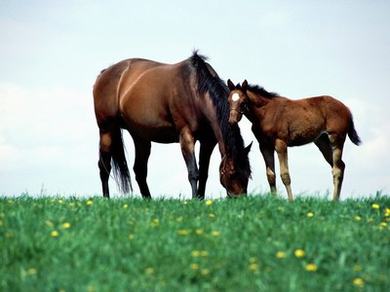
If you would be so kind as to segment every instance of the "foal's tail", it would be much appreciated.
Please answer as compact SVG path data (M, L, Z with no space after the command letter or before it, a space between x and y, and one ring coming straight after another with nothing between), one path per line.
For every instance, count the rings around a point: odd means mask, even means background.
M361 140L356 131L353 120L352 115L351 117L348 131L348 135L350 139L355 145L359 145L361 144Z
M112 140L112 158L113 164L114 176L117 182L120 191L124 193L128 193L133 191L130 174L125 155L123 140L122 136L122 132L120 128L113 131Z

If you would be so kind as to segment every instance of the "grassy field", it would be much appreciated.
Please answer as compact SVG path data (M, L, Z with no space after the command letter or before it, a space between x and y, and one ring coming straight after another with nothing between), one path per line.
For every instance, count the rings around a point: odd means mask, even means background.
M200 291L390 291L390 197L383 196L370 199L348 200L336 204L323 199L309 198L298 199L293 203L266 196L258 196L234 200L197 201L121 199L105 200L100 198L80 199L46 198L34 199L25 197L17 199L0 198L0 291Z

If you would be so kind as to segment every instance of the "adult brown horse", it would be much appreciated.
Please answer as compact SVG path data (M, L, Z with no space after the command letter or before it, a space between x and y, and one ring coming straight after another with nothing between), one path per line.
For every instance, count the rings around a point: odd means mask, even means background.
M267 91L263 87L249 85L246 80L241 84L234 85L229 79L228 84L230 91L228 98L230 109L229 123L235 124L239 122L243 113L252 124L252 130L259 143L261 152L265 160L267 177L272 193L276 192L274 160L274 149L277 153L280 165L281 178L286 188L289 200L293 200L288 164L287 146L298 146L314 142L332 168L334 189L333 200L339 200L344 172L345 164L342 160L343 147L347 133L352 143L359 145L361 141L355 129L351 112L343 103L330 96L321 96L306 98L298 100L292 100Z
M93 89L95 112L100 133L100 157L98 162L104 197L109 197L108 181L111 169L111 160L113 163L114 175L119 178L118 184L122 192L126 193L132 190L130 175L123 148L122 129L128 130L133 139L135 147L135 156L134 171L141 194L145 198L151 197L146 180L147 172L147 164L151 149L151 142L166 143L179 142L188 172L188 178L192 188L192 197L204 198L210 158L214 147L218 143L222 159L220 166L220 181L226 189L229 196L238 196L246 193L250 170L248 155L250 147L245 148L238 126L228 124L229 108L227 101L228 88L204 58L195 52L191 57L177 64L165 64L140 58L124 60L102 71L98 77ZM197 140L200 141L199 171L194 152L194 145Z

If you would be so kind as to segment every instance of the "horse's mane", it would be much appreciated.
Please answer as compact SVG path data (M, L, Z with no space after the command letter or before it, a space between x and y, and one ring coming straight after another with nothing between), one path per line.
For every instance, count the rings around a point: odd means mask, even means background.
M248 85L247 88L247 90L249 90L253 92L254 93L266 98L271 99L280 95L278 94L273 92L269 92L262 87L258 85Z
M251 173L248 156L244 154L244 142L240 133L240 130L237 124L232 125L228 122L229 116L229 107L227 98L229 90L225 83L217 74L211 66L211 65L206 62L207 58L194 51L192 56L189 59L191 66L195 69L197 78L197 90L200 95L202 95L208 92L216 109L218 119L222 134L228 153L234 160L237 164L238 168L247 173L247 172Z

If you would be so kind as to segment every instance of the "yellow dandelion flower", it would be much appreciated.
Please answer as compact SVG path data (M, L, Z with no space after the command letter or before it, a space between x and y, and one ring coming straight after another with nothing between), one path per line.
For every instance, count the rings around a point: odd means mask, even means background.
M318 268L316 264L312 263L310 263L305 266L306 271L313 272L317 271Z
M209 275L210 271L209 273L209 269L205 269L207 268L201 270L201 275L205 276Z
M248 267L249 269L250 270L254 272L258 271L259 265L256 263L251 263L251 265L250 263Z
M194 270L198 270L200 268L199 264L193 263L191 265L191 269Z
M59 236L59 232L57 230L53 230L52 232L51 230L50 236L54 238L58 237Z
M354 285L358 287L363 287L365 283L363 279L358 277L356 278L354 278L352 282L353 284Z
M128 204L124 204L123 207L123 208L127 209L125 208L128 208Z
M310 218L314 216L314 213L312 212L308 212L307 215L308 218Z
M381 222L379 225L380 229L382 229L386 228L388 224L386 223L388 222Z
M208 255L208 251L204 250L200 251L200 255L199 253L200 257L207 257Z
M208 216L210 218L215 218L215 214L211 213L209 213Z
M33 275L37 274L37 269L33 268L29 268L26 272L27 275Z
M297 249L294 251L294 255L298 258L301 258L305 256L305 253L303 249Z
M278 258L281 259L286 257L286 253L282 251L278 251L275 255L277 259Z
M204 230L200 228L199 228L195 230L195 233L198 235L202 235L204 232Z
M145 270L145 274L150 275L152 275L154 272L154 268L150 267L147 267Z
M209 206L213 204L213 201L209 199L210 200L206 200L205 203L208 207Z
M184 236L188 235L190 232L188 229L179 229L177 232L179 235Z
M221 231L213 230L211 233L212 236L216 237L220 236L221 233L219 232Z
M355 217L354 215L354 220L357 221L361 221L362 218L358 215L356 215Z
M93 205L93 201L90 199L86 201L86 205L89 206Z
M384 212L384 216L386 217L390 217L390 208L386 208Z
M376 203L374 203L370 206L374 209L380 209L380 205Z
M152 227L156 227L159 226L160 222L158 221L160 220L156 218L152 220L151 225Z
M68 222L64 222L62 225L62 228L65 229L69 229L71 226L72 225Z
M192 257L199 257L200 255L200 251L196 250L193 250L191 253Z

